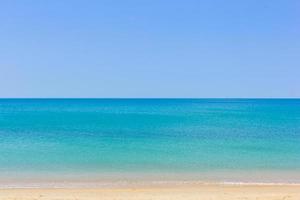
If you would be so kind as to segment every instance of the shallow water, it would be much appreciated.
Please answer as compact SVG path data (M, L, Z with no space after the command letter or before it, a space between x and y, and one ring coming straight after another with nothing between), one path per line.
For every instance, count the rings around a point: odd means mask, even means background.
M225 172L229 174L243 174L247 175L246 171L296 173L300 172L300 99L146 99L0 99L0 176L10 176L23 177L36 175L45 179L55 174L67 174L71 177L84 177L88 179L98 175L113 174L204 174L213 177L216 172Z

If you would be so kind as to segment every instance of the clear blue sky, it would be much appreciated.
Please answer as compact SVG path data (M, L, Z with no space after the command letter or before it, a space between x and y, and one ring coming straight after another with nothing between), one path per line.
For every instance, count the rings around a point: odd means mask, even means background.
M0 97L300 97L300 0L294 0L145 0L84 0L80 1L52 0L45 1L23 0L0 0Z

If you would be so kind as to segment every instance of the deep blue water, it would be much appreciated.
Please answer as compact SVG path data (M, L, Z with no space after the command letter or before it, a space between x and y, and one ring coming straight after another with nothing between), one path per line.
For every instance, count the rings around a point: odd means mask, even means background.
M91 172L95 173L118 172L204 172L216 170L281 170L285 171L294 170L300 170L300 99L295 99L0 99L0 175L7 172L36 173L59 172L78 173Z

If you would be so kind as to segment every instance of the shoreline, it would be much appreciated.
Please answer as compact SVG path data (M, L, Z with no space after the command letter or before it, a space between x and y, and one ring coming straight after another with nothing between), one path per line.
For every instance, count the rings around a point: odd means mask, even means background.
M63 182L59 183L55 182L41 183L42 182L22 183L0 183L0 190L11 189L108 189L125 188L162 187L179 186L177 187L198 186L218 186L223 187L231 186L252 187L250 186L257 187L271 186L278 187L282 186L287 187L291 186L300 187L300 182L293 183L289 182L221 182L223 181L215 182L193 181L184 181L180 180L176 181L165 181L159 180L157 181L115 181L109 182L105 181L99 182L78 182L74 183L70 182Z
M267 186L300 186L300 175L299 170L289 171L236 171L232 172L226 171L214 171L199 173L142 173L138 172L134 173L104 173L106 172L98 173L45 173L41 174L35 173L12 173L0 174L0 189L11 188L111 188L133 186L144 186L167 185L189 185L193 184L202 185L224 185Z

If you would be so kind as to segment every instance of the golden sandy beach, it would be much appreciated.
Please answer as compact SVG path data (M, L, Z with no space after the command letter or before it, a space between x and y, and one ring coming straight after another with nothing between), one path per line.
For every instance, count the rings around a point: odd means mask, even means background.
M0 200L94 200L98 199L105 200L174 200L252 200L300 200L300 185L222 185L186 184L184 185L145 186L135 187L131 187L96 189L0 189Z

